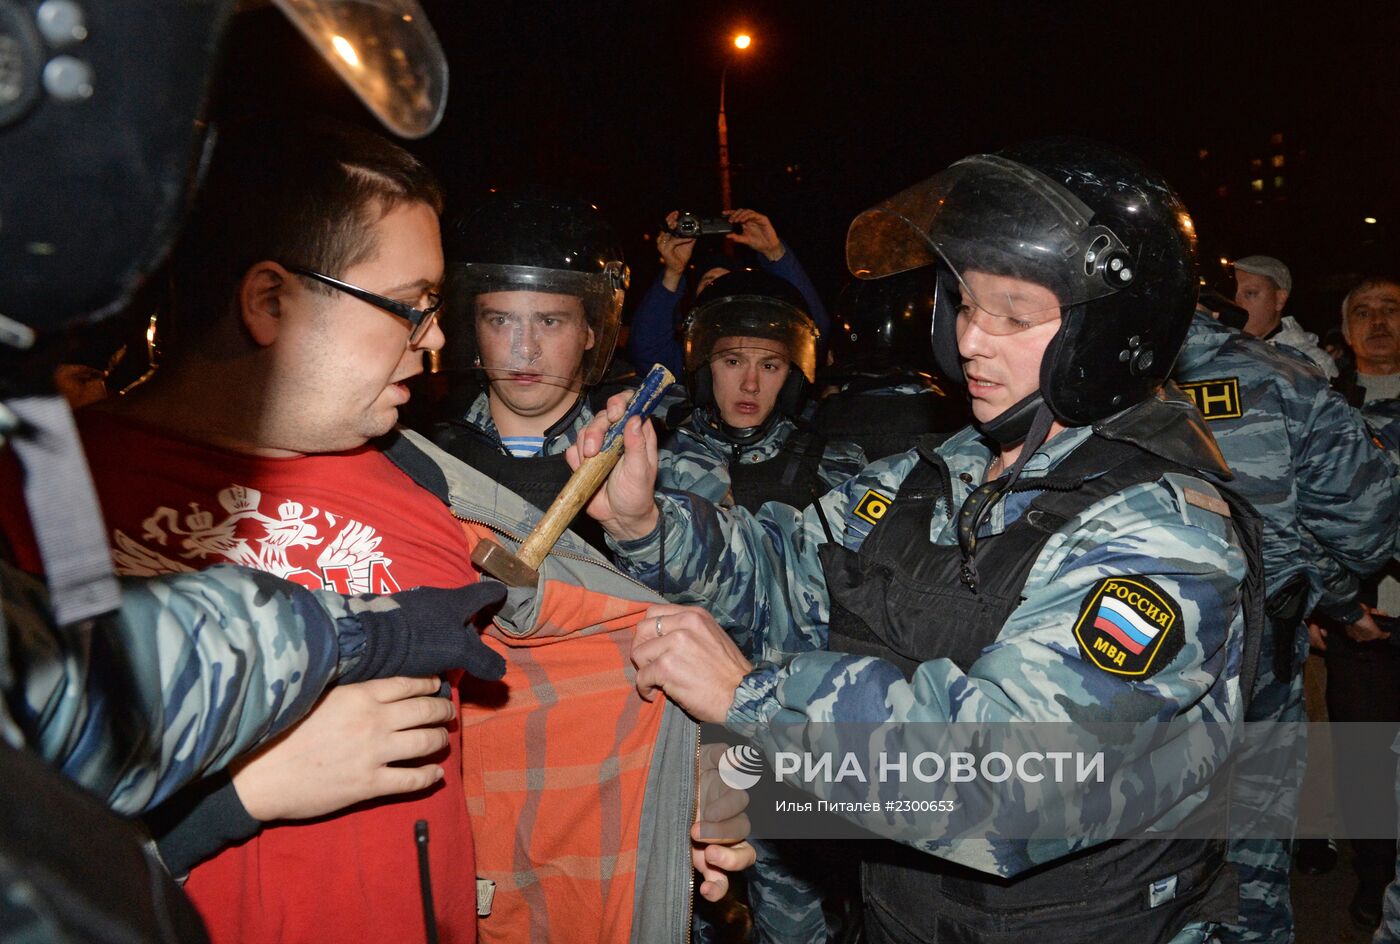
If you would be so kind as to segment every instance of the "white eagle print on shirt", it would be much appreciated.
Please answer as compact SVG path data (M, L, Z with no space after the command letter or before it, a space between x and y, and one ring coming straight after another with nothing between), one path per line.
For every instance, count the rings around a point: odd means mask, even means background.
M291 500L280 501L273 515L261 511L263 496L258 490L235 484L217 493L223 517L193 501L184 513L163 505L143 521L139 540L116 528L113 532L113 561L121 576L147 576L192 571L222 561L257 569L314 589L327 589L342 593L392 593L401 589L391 572L392 561L379 548L382 539L370 525ZM318 547L313 566L307 555Z

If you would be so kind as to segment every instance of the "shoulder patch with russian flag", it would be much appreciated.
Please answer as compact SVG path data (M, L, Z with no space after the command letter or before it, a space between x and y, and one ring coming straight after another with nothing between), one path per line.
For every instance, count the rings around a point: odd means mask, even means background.
M1104 671L1122 676L1147 678L1169 662L1183 646L1180 605L1160 587L1144 576L1105 577L1095 583L1086 598L1073 631L1085 658Z

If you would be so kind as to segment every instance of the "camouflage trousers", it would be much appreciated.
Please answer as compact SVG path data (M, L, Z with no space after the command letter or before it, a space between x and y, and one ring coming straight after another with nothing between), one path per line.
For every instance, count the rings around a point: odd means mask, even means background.
M1291 944L1294 939L1294 921L1291 902L1291 841L1280 838L1247 838L1230 840L1226 859L1236 868L1240 885L1240 913L1238 923L1221 926L1216 933L1223 944ZM1256 810L1271 820L1266 831L1272 835L1291 835L1297 819L1303 772L1303 756L1294 739L1307 727L1301 724L1280 725L1278 744L1266 741L1254 746L1252 756L1242 758L1242 769L1236 774L1234 789L1248 809ZM1306 722L1302 671L1308 650L1307 635L1300 629L1295 635L1291 679L1285 681L1274 676L1271 634L1266 631L1254 697L1246 711L1246 722Z

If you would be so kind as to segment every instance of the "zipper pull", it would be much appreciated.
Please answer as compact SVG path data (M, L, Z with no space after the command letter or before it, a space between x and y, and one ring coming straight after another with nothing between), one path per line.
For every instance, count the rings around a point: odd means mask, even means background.
M427 944L438 944L438 929L436 923L432 892L428 851L428 821L419 819L414 825L414 832L417 854L420 887Z

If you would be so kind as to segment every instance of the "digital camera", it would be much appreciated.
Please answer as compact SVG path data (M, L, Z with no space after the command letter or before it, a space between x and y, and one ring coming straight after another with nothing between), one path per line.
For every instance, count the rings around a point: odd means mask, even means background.
M731 223L722 217L705 218L688 211L678 213L675 226L669 231L675 236L682 238L695 238L741 232L742 227Z

